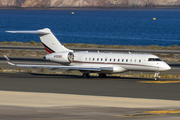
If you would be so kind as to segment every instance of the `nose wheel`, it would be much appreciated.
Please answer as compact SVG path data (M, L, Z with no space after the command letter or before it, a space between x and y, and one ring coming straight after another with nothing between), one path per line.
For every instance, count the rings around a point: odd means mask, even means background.
M154 78L156 82L157 81L159 80L159 76L158 76L160 72L155 72Z

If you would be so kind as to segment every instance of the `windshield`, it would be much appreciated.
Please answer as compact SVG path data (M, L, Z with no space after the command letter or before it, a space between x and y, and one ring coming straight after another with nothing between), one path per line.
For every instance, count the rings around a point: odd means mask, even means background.
M148 61L163 61L159 58L149 58Z

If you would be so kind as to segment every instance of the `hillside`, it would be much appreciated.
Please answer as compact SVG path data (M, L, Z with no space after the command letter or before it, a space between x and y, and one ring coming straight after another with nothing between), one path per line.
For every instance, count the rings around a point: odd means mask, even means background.
M44 7L42 8L47 7L147 7L164 6L180 6L180 0L0 0L0 7Z

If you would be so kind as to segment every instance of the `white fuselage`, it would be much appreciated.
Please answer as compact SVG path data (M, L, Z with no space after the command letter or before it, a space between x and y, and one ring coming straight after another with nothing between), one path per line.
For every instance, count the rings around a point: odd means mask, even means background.
M111 53L104 53L86 52L74 52L74 59L70 65L75 66L89 66L94 67L98 66L105 67L113 67L113 71L111 72L119 73L117 72L132 71L165 71L171 69L170 66L156 56L155 55L143 54L129 54ZM161 61L150 61L151 58L156 59Z

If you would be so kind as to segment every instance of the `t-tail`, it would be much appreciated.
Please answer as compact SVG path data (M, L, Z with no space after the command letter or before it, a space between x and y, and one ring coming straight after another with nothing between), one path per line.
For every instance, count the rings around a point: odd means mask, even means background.
M45 50L49 53L53 53L60 52L64 51L73 52L73 50L68 49L62 45L54 35L49 28L44 28L44 29L33 31L7 31L5 32L14 33L25 33L38 34L42 43L44 46Z

